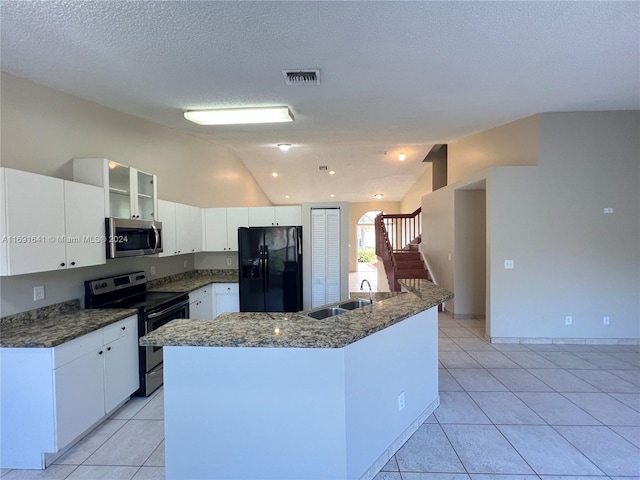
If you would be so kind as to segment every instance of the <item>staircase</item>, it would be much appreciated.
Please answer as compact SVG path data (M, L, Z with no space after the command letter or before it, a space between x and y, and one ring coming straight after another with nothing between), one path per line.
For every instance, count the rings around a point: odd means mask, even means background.
M376 255L382 259L391 291L400 291L399 279L421 279L432 280L424 264L418 248L421 241L421 224L420 219L421 207L414 212L410 214L381 214L376 217L375 225L376 237Z

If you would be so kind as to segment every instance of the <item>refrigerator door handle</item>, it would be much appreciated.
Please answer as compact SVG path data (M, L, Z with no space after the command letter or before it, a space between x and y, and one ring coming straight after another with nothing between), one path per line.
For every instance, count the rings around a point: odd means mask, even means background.
M265 288L265 292L269 290L269 280L268 267L268 248L265 244L264 249L264 270Z
M265 280L264 259L264 255L263 248L261 245L259 248L259 273L261 281L262 289L264 292L265 288Z

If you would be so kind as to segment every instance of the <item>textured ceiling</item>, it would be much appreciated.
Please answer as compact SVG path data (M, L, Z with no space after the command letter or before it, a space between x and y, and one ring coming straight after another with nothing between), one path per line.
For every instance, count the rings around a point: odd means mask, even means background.
M235 150L274 204L324 200L371 201L374 193L383 193L388 201L400 200L424 171L423 159L433 143L442 143L539 112L632 109L640 108L640 2L369 2L65 1L1 1L1 66L3 71L177 129L199 134ZM206 127L191 124L182 117L185 109L288 104L296 116L294 124ZM321 68L321 85L310 87L285 85L281 69ZM274 147L278 143L293 143L293 148L285 154ZM331 176L318 170L318 165L327 165L337 173ZM397 153L406 152L407 160L398 163Z

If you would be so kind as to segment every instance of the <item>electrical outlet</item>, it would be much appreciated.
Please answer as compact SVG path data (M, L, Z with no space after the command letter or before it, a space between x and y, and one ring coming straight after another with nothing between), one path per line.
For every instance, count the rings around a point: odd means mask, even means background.
M613 212L613 208L611 207L605 207L604 210L604 214L612 214Z
M398 411L402 411L404 409L405 405L405 394L406 393L402 392L398 395Z
M452 259L452 255L450 252L448 255L448 260L451 261Z
M572 316L566 316L565 319L565 324L568 325L572 325Z
M228 266L231 266L232 264L232 258L227 258L226 261Z
M45 287L43 286L35 286L37 287L33 287L33 297L34 301L38 301L46 299L45 298Z
M155 275L156 274L156 270L155 266L151 265L153 266L150 266L150 273L151 275Z
M188 264L188 261L186 260L184 260L183 264L184 268L187 268Z
M504 261L504 268L507 269L513 269L514 267L514 260L509 259Z
M603 319L603 324L605 325L609 325L610 323L610 317L608 316L604 316Z

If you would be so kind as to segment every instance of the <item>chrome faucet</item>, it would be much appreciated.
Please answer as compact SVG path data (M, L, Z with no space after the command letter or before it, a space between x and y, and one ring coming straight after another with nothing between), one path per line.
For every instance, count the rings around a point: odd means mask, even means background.
M363 290L363 286L365 283L366 282L369 288L369 299L371 304L373 303L372 288L370 283L367 279L363 279L360 286L360 290Z

